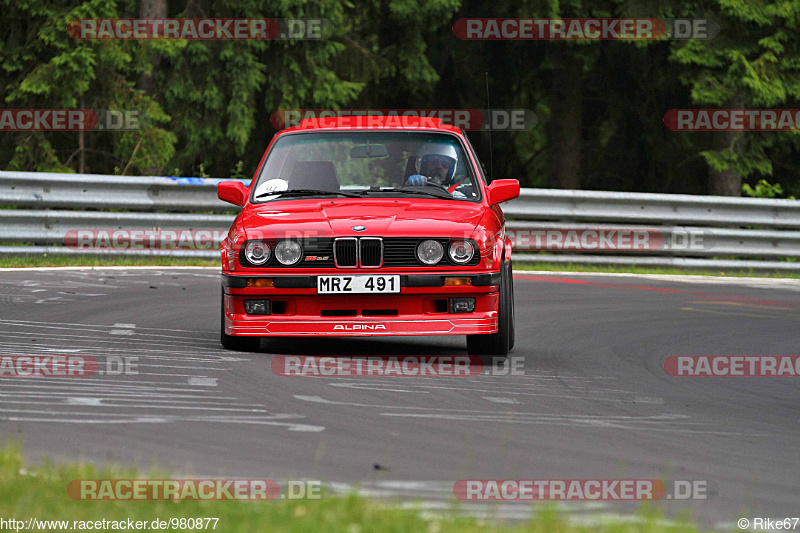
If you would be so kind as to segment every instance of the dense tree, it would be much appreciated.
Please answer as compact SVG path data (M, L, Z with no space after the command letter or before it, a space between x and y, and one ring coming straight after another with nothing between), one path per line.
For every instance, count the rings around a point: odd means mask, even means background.
M749 3L732 0L715 0L715 2L692 2L683 6L680 15L706 16L719 22L722 31L715 38L690 40L675 45L671 59L684 67L679 77L691 90L692 102L700 106L740 109L745 108L778 108L797 103L800 98L800 37L797 32L800 27L800 2L780 0ZM795 144L796 133L765 133L717 132L712 134L707 148L701 152L709 166L710 190L712 194L739 195L743 177L754 175L771 176L775 168L769 154L774 145Z
M3 19L9 32L0 45L0 62L3 74L0 90L6 108L61 109L136 110L143 127L140 131L47 133L37 132L4 133L0 140L0 163L7 169L95 172L111 172L115 169L160 169L173 157L176 134L157 125L170 119L158 102L135 88L135 80L146 68L150 43L108 40L102 41L76 40L68 35L67 28L69 21L80 18L117 17L135 8L133 3L95 0L63 8L61 3L51 3L6 0L3 4Z

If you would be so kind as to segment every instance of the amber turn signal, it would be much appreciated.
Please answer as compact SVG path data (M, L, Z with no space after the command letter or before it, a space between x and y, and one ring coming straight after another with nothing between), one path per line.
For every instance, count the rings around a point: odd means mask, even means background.
M273 278L247 278L247 287L268 287L270 288L274 287L274 282Z

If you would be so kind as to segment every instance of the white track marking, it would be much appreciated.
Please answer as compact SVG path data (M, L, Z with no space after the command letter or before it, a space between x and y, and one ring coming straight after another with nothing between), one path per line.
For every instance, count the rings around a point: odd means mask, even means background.
M112 404L107 402L137 402L142 403L142 400L123 398L115 398L107 400L101 397L101 406L107 407L135 408L140 409L149 408L150 406L140 405L133 407L126 404ZM57 405L63 405L63 403L55 403L51 401L10 400L4 400L0 399L0 404L21 405L25 406L34 405L46 405L50 406ZM208 406L211 407L222 405L226 407L241 407L245 410L250 412L263 411L262 409L255 409L264 406L260 404L220 403L219 402ZM198 405L198 401L168 400L144 400L145 402L177 404L184 403L188 403L194 405ZM113 412L114 417L119 415Z
M217 387L217 378L197 377L191 377L188 381L188 385L201 386Z
M149 405L145 406L108 404L101 399L84 397L75 397L73 403L67 402L61 405L66 406L74 405L85 407L89 406L96 407L123 407L126 409L155 409L185 411L216 411L233 412L256 413L269 413L264 409L253 409L221 407L201 406L186 407L169 405ZM21 409L3 409L3 413L45 414L50 415L59 414L57 411L47 410L42 411ZM118 416L122 416L118 413L103 413L103 415ZM71 412L61 413L66 414L74 415L77 413Z
M659 398L646 398L634 400L635 399L596 397L604 392L601 391L589 390L586 396L576 395L540 392L528 392L504 391L505 394L526 396L545 397L611 402L622 402L641 401L641 403L650 403L659 404L663 403L663 399ZM449 391L465 391L489 393L495 393L496 389L479 388L459 386L444 386L415 383L408 386L430 389L443 389ZM329 386L358 389L368 387L357 386L352 384L340 383L330 383ZM387 390L380 388L371 388L371 390ZM625 394L635 394L632 390ZM564 392L569 392L568 387Z
M461 412L469 414L477 414L496 415L501 411L477 410L466 410L459 408L442 408L423 406L407 406L394 404L382 405L367 403L345 402L330 400L318 396L306 395L293 395L295 399L312 403L319 403L331 405L335 405L361 407L372 407L378 409L422 410L425 410L433 412L437 411L450 412ZM562 416L581 417L594 416L596 415L564 415ZM685 418L689 418L688 415L671 415ZM542 414L529 413L532 415L539 416L549 416ZM550 416L558 416L556 415L549 415Z
M539 424L586 427L600 429L627 430L657 432L666 432L729 436L766 437L771 435L760 433L749 433L688 429L672 426L665 428L656 427L652 424L671 424L684 422L672 422L672 417L680 418L686 415L659 415L644 418L610 416L603 418L588 417L583 415L539 415L524 413L507 413L503 412L490 415L462 414L390 413L380 413L381 416L408 418L457 420L472 422L494 422L520 424ZM663 420L648 420L648 418L657 418L663 416ZM636 427L635 424L643 424L647 427Z
M495 397L485 396L484 399L491 402L499 404L520 404L520 400L513 398L509 398Z
M101 347L92 345L79 348L70 348L73 352L77 351L89 355L94 351L101 351L97 358L120 354L135 355L139 354L155 360L168 360L222 362L231 362L250 361L251 359L228 357L221 354L214 354L216 348L211 350L205 359L198 357L197 346L191 351L149 349L146 342L137 344L138 340L129 340L126 348L122 348L106 346ZM59 351L61 347L58 343L50 344L41 341L35 344L18 342L5 342L0 345L0 350L15 349L17 354L24 353L30 355L28 352L45 349L49 352ZM163 353L173 356L155 355Z
M39 335L47 337L81 339L91 340L96 343L128 343L131 341L119 341L108 339L101 339L96 336L67 334L48 333L33 331L34 332L17 331L8 333L9 337L24 335L30 336L35 335ZM158 337L177 340L195 340L187 337L182 338L171 335L165 335L144 333L140 333L139 336L144 337ZM192 343L151 343L160 346L176 346L189 347L193 345ZM79 331L87 333L97 333L106 334L110 331L106 328L99 330L91 330L85 329ZM61 329L75 331L75 328L48 327L48 329ZM122 331L132 331L130 330L119 330Z
M12 384L4 384L4 389L28 389L15 394L35 394L39 393L48 394L61 394L55 393L45 392L51 389L61 391L67 388L75 390L90 390L99 392L136 394L144 392L149 392L161 394L171 392L181 393L190 392L204 392L208 389L200 389L158 386L150 386L130 387L123 389L107 382L97 382L97 386L86 381L76 382L71 386L65 382L61 384L46 385L24 384L26 383Z
M75 326L97 328L108 328L109 324L91 324L75 323L53 322L28 321L5 319L0 319L0 323L17 324L27 326ZM166 328L140 327L136 329L148 330L181 332L196 333L204 333L208 334L208 331L202 330L171 329Z
M486 376L482 379L477 379L474 377L462 377L455 380L459 384L486 386L496 383L496 380L504 380L503 384L509 386L528 389L534 385L537 390L578 391L603 392L625 394L633 394L633 391L629 391L621 389L614 389L591 387L583 385L578 385L549 382L545 384L537 383L533 384L527 383L519 383L518 380L523 376L512 376L513 380L508 380L508 376ZM389 381L392 379L400 380L400 382L414 376L405 377L397 376L390 376L379 382L372 378L365 378L361 377L355 378L337 378L337 382L349 382L355 385L373 385L378 382L382 384L389 382L394 383L397 381ZM430 379L435 381L435 378L424 376L415 376L421 379ZM415 380L413 386L426 386ZM329 378L329 376L306 376L309 377ZM463 387L457 387L464 390Z
M527 371L525 375L511 376L516 380L570 380L585 381L608 380L615 380L618 378L601 376L594 377L566 376L547 374L538 375L534 373L528 373ZM495 376L483 374L460 378L460 380L467 381L473 380L478 381L484 381L500 379L507 377L503 375ZM344 381L349 380L353 381L366 379L362 377L342 377L337 379Z
M14 417L0 417L0 420L11 422L51 423L86 424L100 424L104 425L115 424L135 424L183 422L208 422L230 424L265 425L283 427L289 431L304 432L321 432L325 430L324 426L296 423L282 422L266 419L239 419L228 417L221 418L205 417L153 417L141 416L136 418L111 420L106 419L56 418Z
M405 389L399 389L380 387L372 387L364 385L359 385L348 383L329 383L330 386L355 389L372 390L390 392L413 393L422 393L429 394L431 391L417 391Z
M78 397L71 397L66 399L66 404L71 405L97 406L100 406L102 401L100 398ZM14 410L7 410L7 412L14 412Z

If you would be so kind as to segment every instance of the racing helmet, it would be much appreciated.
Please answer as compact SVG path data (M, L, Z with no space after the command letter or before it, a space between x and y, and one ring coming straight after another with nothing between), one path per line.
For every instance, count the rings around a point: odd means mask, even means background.
M458 161L457 153L455 147L449 144L439 143L429 143L424 145L417 157L416 164L416 168L418 173L443 185L448 185L452 182L456 169Z

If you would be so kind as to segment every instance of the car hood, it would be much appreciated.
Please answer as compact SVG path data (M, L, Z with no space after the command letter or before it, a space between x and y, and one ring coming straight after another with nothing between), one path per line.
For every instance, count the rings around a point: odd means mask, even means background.
M463 201L411 200L389 198L384 199L308 200L294 200L251 205L242 214L242 223L248 238L279 238L363 236L400 237L452 237L467 238L471 236L486 209L482 204ZM353 230L353 226L363 226L367 229L360 232Z

